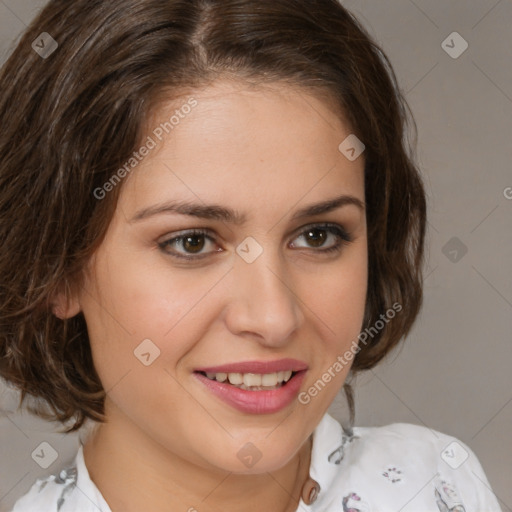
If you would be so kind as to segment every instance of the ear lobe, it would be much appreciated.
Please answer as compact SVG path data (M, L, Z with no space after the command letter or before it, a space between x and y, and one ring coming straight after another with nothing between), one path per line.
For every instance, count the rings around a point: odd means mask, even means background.
M58 298L52 301L52 311L54 315L58 318L62 320L71 318L75 316L79 313L81 309L79 304L75 300L71 303L65 304Z
M78 298L70 293L69 287L65 286L67 293L60 287L58 292L53 297L50 302L52 313L58 318L62 320L71 318L77 315L81 310L81 306Z

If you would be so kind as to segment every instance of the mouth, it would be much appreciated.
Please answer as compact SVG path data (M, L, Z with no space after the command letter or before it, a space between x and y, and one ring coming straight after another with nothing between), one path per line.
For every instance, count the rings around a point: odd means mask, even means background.
M303 380L308 369L308 365L301 361L289 359L267 362L250 362L236 363L213 367L196 369L193 374L205 386L206 390L214 395L225 403L244 413L259 414L265 414L277 412L289 406L298 395Z

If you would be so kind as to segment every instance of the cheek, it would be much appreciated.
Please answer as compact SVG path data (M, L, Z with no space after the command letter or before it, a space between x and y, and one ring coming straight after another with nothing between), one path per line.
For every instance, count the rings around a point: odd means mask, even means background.
M333 265L332 271L327 273L322 272L315 276L315 294L305 301L312 312L310 321L316 326L318 348L311 354L313 363L311 372L298 399L302 407L317 409L322 413L327 409L341 389L353 363L357 350L358 337L363 322L367 290L367 260L366 239L360 239L352 251L346 253L346 257L340 259L338 265Z
M367 290L367 280L368 276L365 240L359 240L357 245L345 258L341 258L339 264L332 267L332 271L323 273L315 278L315 295L308 295L312 301L312 309L325 324L326 337L330 342L330 348L340 350L354 339L359 334L363 321Z
M317 330L320 334L317 338L318 347L311 355L313 362L310 373L298 398L302 412L315 410L318 418L325 413L343 386L357 353L358 336L363 323L367 289L367 261L365 251L360 251L357 258L351 260L351 264L341 265L335 272L319 281L323 286L319 288L311 308L316 318L312 320L317 326Z
M177 270L166 264L165 259L124 255L116 257L115 266L113 260L106 260L97 270L95 278L95 298L98 303L100 316L106 318L108 324L124 338L128 332L133 339L143 338L152 335L161 338L190 313L218 280L220 274L206 271L192 271L184 269Z
M206 298L225 273L221 270L196 272L172 269L160 261L148 263L127 255L116 259L116 265L107 257L96 268L95 279L87 284L82 306L87 323L95 365L106 387L128 371L137 370L142 366L136 354L147 346L150 352L158 355L155 366L176 361L189 351L205 331L212 316L212 303Z

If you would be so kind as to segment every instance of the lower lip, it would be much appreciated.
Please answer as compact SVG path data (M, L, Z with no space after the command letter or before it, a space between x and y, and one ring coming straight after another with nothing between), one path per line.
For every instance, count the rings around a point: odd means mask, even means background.
M242 412L253 414L269 414L277 412L285 408L292 403L297 396L299 392L306 370L303 370L295 374L290 380L280 387L276 389L265 391L261 390L257 391L244 390L229 384L209 379L201 373L194 373L195 377L199 379L213 394L229 405Z

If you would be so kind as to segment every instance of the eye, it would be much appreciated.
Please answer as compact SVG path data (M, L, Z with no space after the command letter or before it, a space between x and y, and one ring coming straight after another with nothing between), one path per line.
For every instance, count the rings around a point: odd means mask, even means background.
M294 243L292 245L299 248L316 249L316 252L328 253L341 250L342 246L352 242L352 237L342 226L335 224L319 224L315 225L307 226L295 240L302 239L306 241L306 245L298 245Z
M210 236L208 231L200 230L191 230L177 235L172 238L159 243L159 247L165 252L174 257L188 259L199 259L205 257L214 252L218 252L222 249L215 249L212 251L203 251L203 249L208 248L208 245L215 246L215 240Z
M217 245L213 237L208 230L195 229L179 233L176 233L173 237L163 241L158 244L161 250L172 257L190 260L197 260L205 258L214 253L223 251ZM294 240L298 240L302 238L306 243L306 245L301 245L294 242L291 244L292 248L304 249L311 249L315 252L324 253L329 253L341 250L342 246L346 245L352 241L352 237L342 226L335 224L318 224L305 227ZM207 250L209 245L212 250Z

